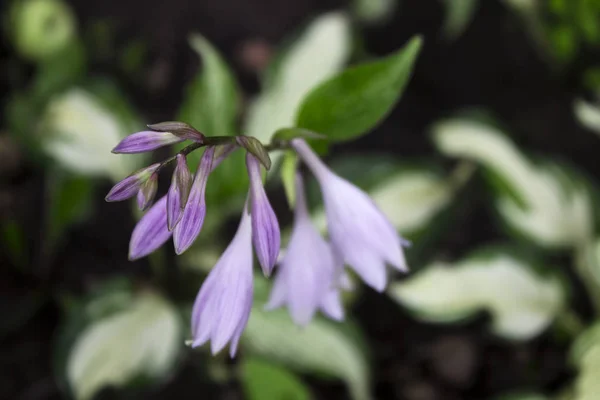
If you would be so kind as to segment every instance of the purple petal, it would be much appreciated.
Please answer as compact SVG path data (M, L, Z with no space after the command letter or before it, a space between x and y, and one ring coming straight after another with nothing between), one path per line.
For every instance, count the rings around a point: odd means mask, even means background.
M322 300L320 306L322 312L329 318L338 321L344 320L344 310L342 305L340 293L338 290L332 289L325 296Z
M250 153L246 154L246 163L250 181L250 194L252 221L254 247L261 267L265 276L269 276L276 264L280 248L280 230L277 218L271 206L263 187L259 160Z
M188 200L192 184L192 176L187 165L186 159L184 155L178 153L177 158L177 165L173 174L171 185L167 197L167 218L169 230L172 230L176 226L183 216L183 211Z
M152 175L156 171L160 165L158 162L149 166L139 170L124 179L113 186L105 198L106 202L123 201L136 195L142 186Z
M184 141L184 138L180 138L168 132L142 131L130 135L124 138L112 151L114 153L128 154L137 153L148 152L164 146Z
M199 234L201 230L206 212L205 195L205 191L208 177L212 169L214 151L214 147L211 146L206 148L199 165L198 170L193 182L187 204L185 206L180 222L176 225L173 236L176 254L181 254L191 246Z
M171 232L167 229L166 214L166 196L164 196L156 202L140 220L135 227L131 237L129 249L129 260L135 260L145 256L151 253L165 243L171 236Z
M144 212L152 203L156 194L158 187L158 175L155 173L150 176L150 177L141 187L138 193L137 198L138 208Z

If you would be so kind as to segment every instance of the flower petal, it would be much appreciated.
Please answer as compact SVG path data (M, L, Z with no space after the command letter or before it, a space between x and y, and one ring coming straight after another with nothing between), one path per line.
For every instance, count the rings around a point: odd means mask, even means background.
M126 200L136 195L142 186L152 175L156 171L160 165L158 162L149 166L139 170L122 180L113 186L105 198L105 201L110 202Z
M181 254L191 246L199 234L203 224L206 213L205 192L208 176L212 170L212 166L215 147L207 147L201 159L199 167L193 182L187 204L185 206L181 220L175 227L173 236L176 254Z
M185 139L176 136L168 132L142 131L130 135L124 138L112 151L114 153L129 154L146 152L151 151L164 146L184 141Z
M164 196L156 202L140 220L135 227L131 237L129 248L129 260L135 260L145 256L151 253L166 242L171 236L171 232L167 229L166 216L166 196Z
M172 230L176 226L183 216L183 211L188 200L193 180L184 155L178 153L177 158L177 164L172 177L172 181L167 196L167 218L169 230Z
M270 204L263 186L260 168L260 164L257 158L248 152L246 155L246 163L250 181L250 196L252 220L253 241L258 260L266 277L270 275L276 263L280 248L280 230L277 218Z

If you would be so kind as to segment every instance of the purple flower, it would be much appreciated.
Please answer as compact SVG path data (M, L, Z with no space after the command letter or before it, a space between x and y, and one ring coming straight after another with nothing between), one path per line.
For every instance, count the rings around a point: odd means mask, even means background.
M340 255L344 263L352 267L366 283L378 291L383 291L387 282L386 264L390 264L398 270L405 272L407 268L402 248L402 244L406 243L397 233L394 227L364 191L334 173L321 161L304 140L300 139L294 139L291 144L315 176L319 183L323 195L330 239L335 252Z
M158 187L158 173L153 173L141 187L138 193L137 198L138 208L144 212L152 203L156 194Z
M124 138L111 152L118 154L120 153L125 154L139 153L151 151L164 146L184 141L185 139L176 136L169 132L141 131L130 135Z
M141 169L114 185L105 198L106 202L112 202L125 200L134 196L135 196L144 184L153 174L161 164L157 163Z
M260 162L255 156L248 152L246 155L246 162L250 183L250 199L252 219L252 236L255 250L264 275L269 276L277 260L280 247L280 230L277 218L270 204L264 189L262 181Z
M133 261L151 253L161 246L171 237L171 233L167 227L166 207L167 197L163 196L148 210L140 220L135 227L130 240L129 249L129 259Z
M343 313L337 284L334 280L338 275L335 268L336 260L331 248L315 228L311 222L305 200L302 178L298 175L296 179L296 200L294 225L287 250L278 271L268 304L266 309L273 309L287 304L291 317L296 324L303 326L309 323L317 309L321 309L325 314L334 319L339 320L343 318Z
M213 168L213 161L215 149L212 145L206 148L200 162L198 169L191 187L188 200L186 204L180 221L175 227L173 236L176 254L181 254L191 246L199 234L203 224L206 213L205 192L208 177Z
M230 357L235 355L240 338L249 318L252 303L253 287L251 228L251 217L244 209L239 227L233 239L205 280L196 298L192 313L191 323L193 338L192 347L200 346L209 340L211 341L211 350L214 355L226 346L230 341Z
M179 222L183 216L183 212L189 196L192 184L192 176L187 165L186 158L183 154L177 154L177 164L172 177L172 181L167 196L167 220L169 230L172 230Z

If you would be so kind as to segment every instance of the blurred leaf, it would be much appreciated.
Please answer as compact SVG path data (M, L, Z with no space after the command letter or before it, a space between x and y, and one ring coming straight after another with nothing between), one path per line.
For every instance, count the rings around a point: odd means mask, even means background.
M28 260L28 256L26 250L26 242L27 238L25 233L20 225L16 221L6 220L1 224L1 235L3 247L10 257L14 265L18 267L23 267Z
M32 92L34 96L41 101L46 101L54 94L66 89L75 83L81 80L85 73L86 69L86 53L82 43L78 41L73 41L59 52L40 63L38 71L34 79Z
M549 398L543 395L530 393L521 393L517 394L513 394L501 396L495 399L498 400L549 400Z
M444 322L455 322L468 317L481 310L490 311L492 318L492 330L498 335L515 340L528 340L538 335L548 327L565 305L565 295L558 279L554 277L543 277L533 272L531 266L512 256L498 252L482 256L473 256L454 265L440 262L432 264L410 279L392 284L388 290L389 295L403 305L416 312L417 316L425 321Z
M313 89L303 100L296 118L296 126L325 135L331 140L338 141L351 139L365 134L379 123L392 109L401 96L410 78L413 65L421 48L422 38L416 36L400 50L384 59L349 68Z
M244 129L245 134L256 137L263 142L268 142L271 137L276 130L294 125L296 115L302 100L312 88L336 74L343 66L350 54L350 37L348 16L338 11L320 16L311 23L297 40L276 60L276 64L271 67L272 74L264 84L263 90L259 97L255 99L250 108ZM272 162L277 162L275 157Z
M50 198L48 206L49 220L49 227L48 238L53 245L71 225L80 221L84 218L92 205L93 197L93 183L87 178L79 177L59 176L55 173L49 179L48 185L50 193Z
M129 292L116 290L99 297L88 303L84 309L89 324L80 332L70 350L65 367L67 380L76 399L91 399L98 391L107 386L124 386L140 378L148 378L153 382L163 377L170 372L183 345L181 339L181 322L175 308L158 294L147 291L131 297ZM116 311L106 313L110 309L114 310L117 304L121 304Z
M588 129L600 135L600 102L595 104L581 99L576 99L574 103L574 109L575 115L579 123Z
M479 0L443 0L446 10L445 21L442 29L446 37L451 40L455 40L464 33L473 19L479 5Z
M11 32L13 41L17 51L26 58L37 61L43 60L54 55L62 50L74 39L76 34L75 19L73 13L67 4L61 0L14 0L10 12Z
M84 175L109 177L116 181L121 179L140 167L146 155L121 156L110 153L113 147L126 135L132 133L131 129L134 124L123 99L116 99L106 85L101 85L97 95L83 89L75 88L59 96L53 98L49 104L38 132L44 151L64 167L74 173Z
M4 292L2 295L1 309L3 317L2 325L0 327L0 339L4 339L7 336L16 333L22 329L26 323L30 321L45 303L47 299L44 295L38 292L29 290L17 295Z
M284 400L309 400L311 397L308 388L292 373L281 367L259 359L253 358L245 359L242 365L242 382L246 399L251 400L279 399Z
M488 172L488 180L496 190L496 209L505 222L515 231L542 246L550 248L567 248L576 246L580 243L588 241L593 230L593 213L590 194L583 180L572 172L552 163L535 164L525 157L511 141L497 129L478 122L457 119L440 122L434 126L434 140L439 150L447 156L464 158L482 164Z
M575 380L573 400L592 400L597 398L598 391L600 390L600 382L598 379L598 372L600 369L600 323L597 322L578 336L572 347L570 356L572 364L577 368L579 372Z
M289 207L293 208L295 204L296 194L296 176L298 165L298 158L295 152L291 151L286 151L281 167L281 171L280 175L284 188Z
M242 338L246 351L287 366L300 372L315 373L321 373L345 380L349 390L351 398L355 400L363 400L372 398L369 392L369 371L366 358L361 348L350 335L342 330L342 326L320 318L316 318L307 326L303 328L295 326L285 311L281 310L267 312L263 310L261 305L254 305L245 333Z
M353 0L352 7L354 15L361 21L370 24L382 24L388 21L392 18L400 0Z

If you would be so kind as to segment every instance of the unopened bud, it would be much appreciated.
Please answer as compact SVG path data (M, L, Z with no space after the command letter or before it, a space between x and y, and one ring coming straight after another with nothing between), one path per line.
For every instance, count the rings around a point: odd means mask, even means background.
M158 187L158 173L153 173L142 185L137 195L137 201L139 210L145 211L152 204L156 194Z
M150 129L161 132L168 132L178 137L195 141L200 143L204 142L205 136L200 132L194 128L190 125L183 122L173 121L160 122L162 123L151 124L147 125Z
M236 136L236 141L238 145L246 149L250 153L256 157L267 170L269 170L271 166L271 160L267 151L259 140L253 137L249 136Z

